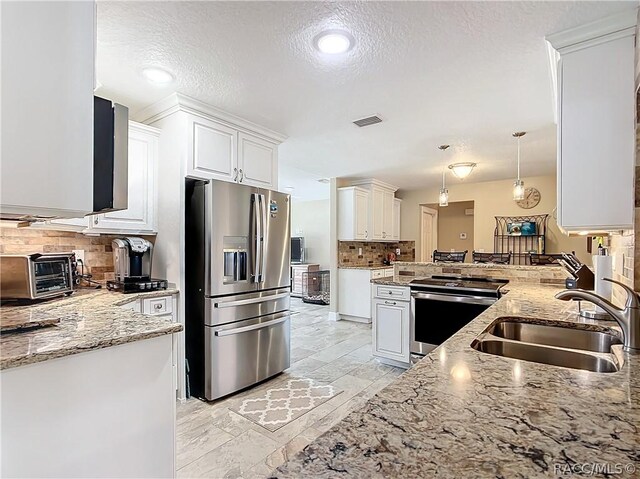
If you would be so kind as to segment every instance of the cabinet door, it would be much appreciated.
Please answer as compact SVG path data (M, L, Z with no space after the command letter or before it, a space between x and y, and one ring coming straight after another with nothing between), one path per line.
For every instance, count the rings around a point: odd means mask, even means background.
M384 223L385 215L384 211L385 199L385 191L379 188L373 187L370 194L371 199L369 219L370 217L370 223L371 239L376 240L380 240L384 239Z
M2 77L1 94L2 140L1 144L2 170L0 177L0 203L4 214L80 217L92 211L93 157L93 107L95 23L94 2L2 2L1 26L2 34L2 52L1 65Z
M382 235L383 239L387 240L391 240L393 237L393 222L394 200L394 193L390 191L384 191L383 196L383 231Z
M206 179L217 179L227 181L235 181L238 177L237 154L237 131L225 125L197 117L190 117L191 138L190 159L188 163L188 174L194 177Z
M400 224L401 208L401 204L402 200L395 198L393 200L392 229L392 240L400 240Z
M368 225L369 211L369 194L365 191L355 190L354 205L355 214L354 217L355 235L354 240L367 240L369 237Z
M405 302L378 299L374 299L373 318L373 351L374 355L402 362L409 363L409 303Z
M104 230L145 232L153 233L156 229L155 222L155 172L157 163L159 132L143 125L131 123L129 129L128 176L128 209L106 213L93 218L90 228L98 232Z
M570 52L562 54L559 72L560 93L558 168L558 224L568 231L633 229L635 128L634 121L634 39L632 35Z
M238 165L239 173L238 182L254 186L272 189L277 188L277 145L254 136L240 132L238 135Z

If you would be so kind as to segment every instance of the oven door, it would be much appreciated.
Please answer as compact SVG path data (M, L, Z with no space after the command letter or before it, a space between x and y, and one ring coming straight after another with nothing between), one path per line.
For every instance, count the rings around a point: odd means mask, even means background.
M489 307L496 302L497 298L474 296L468 296L421 292L413 291L411 295L410 336L410 352L417 354L427 354L448 339L458 331L469 323Z

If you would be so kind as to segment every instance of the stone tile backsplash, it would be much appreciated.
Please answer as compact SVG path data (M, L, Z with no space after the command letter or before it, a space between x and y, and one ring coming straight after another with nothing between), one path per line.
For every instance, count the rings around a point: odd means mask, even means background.
M415 261L415 241L401 241L392 243L370 242L339 241L338 254L339 265L351 266L376 265L383 263L389 253L395 253L396 249L400 248L400 255L397 255L397 261ZM362 248L362 255L359 254L359 248Z
M75 232L47 230L28 227L24 228L0 228L0 254L23 254L43 252L48 253L53 252L58 253L76 250L85 250L85 267L84 272L92 274L94 279L98 281L106 281L114 278L114 269L111 243L113 239L122 237L126 235L111 235L89 236ZM150 236L143 236L153 243L156 237Z
M456 263L407 263L399 262L394 265L394 274L401 276L411 276L454 275L462 275L484 277L499 279L507 279L512 282L564 285L569 273L559 266L502 265Z

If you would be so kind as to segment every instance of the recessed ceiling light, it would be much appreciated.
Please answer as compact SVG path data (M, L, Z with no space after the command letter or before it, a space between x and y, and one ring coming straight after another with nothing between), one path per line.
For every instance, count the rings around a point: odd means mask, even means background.
M332 54L339 54L344 53L351 49L354 43L354 39L348 32L341 30L326 30L317 35L314 39L314 44L321 53Z
M317 181L324 184L328 184L330 183L330 179L326 178L320 178L322 179L318 179Z
M167 84L173 82L174 78L172 74L164 70L157 68L147 68L142 71L145 78L150 82L156 84Z

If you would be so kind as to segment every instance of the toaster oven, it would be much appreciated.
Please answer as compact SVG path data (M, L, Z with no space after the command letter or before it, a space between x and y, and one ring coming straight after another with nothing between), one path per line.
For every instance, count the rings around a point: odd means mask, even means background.
M72 253L66 254L57 253L53 254L39 254L21 255L0 255L0 299L41 299L66 294L71 294L73 290L73 282Z

